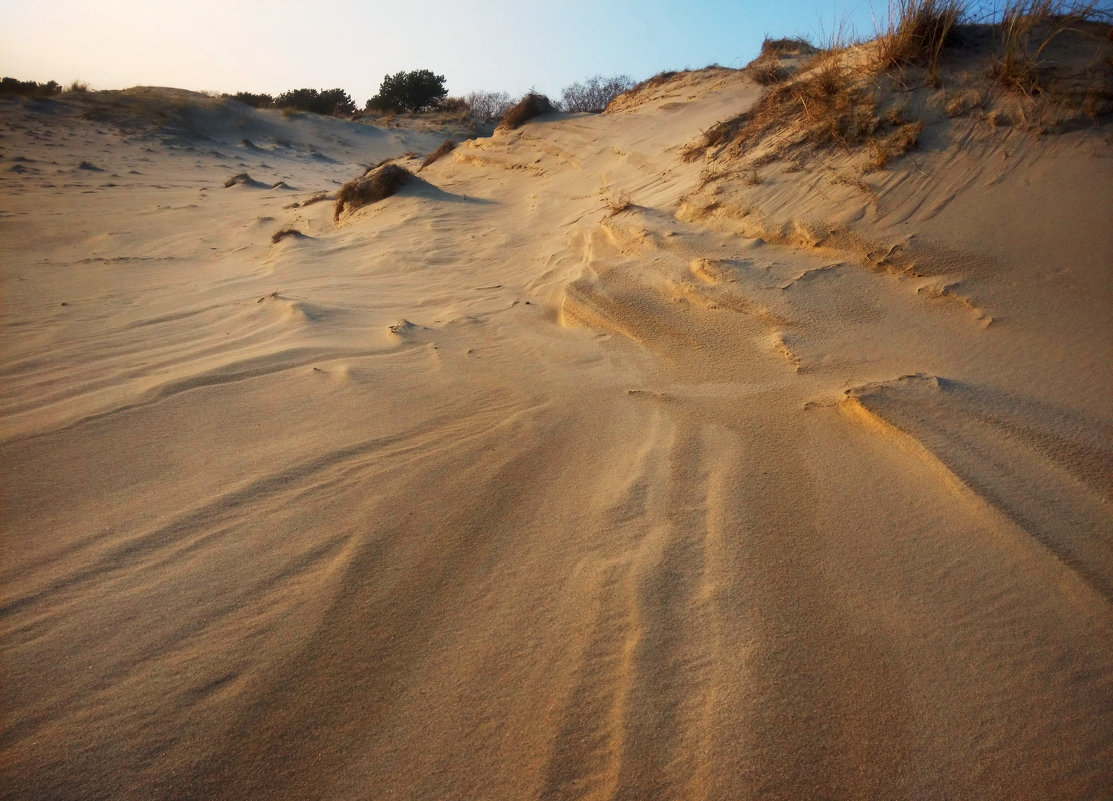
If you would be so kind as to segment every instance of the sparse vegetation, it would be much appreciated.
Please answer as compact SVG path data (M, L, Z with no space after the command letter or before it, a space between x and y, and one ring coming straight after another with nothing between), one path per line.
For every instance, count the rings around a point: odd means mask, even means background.
M924 127L924 123L918 120L901 124L896 130L883 137L871 137L868 141L869 157L865 165L865 171L870 172L882 169L894 158L903 155L913 149L918 144L918 138Z
M388 197L396 193L398 189L414 177L410 171L396 164L388 163L371 169L361 177L343 185L337 194L334 210L334 219L338 221L344 211L350 212Z
M607 77L597 75L581 83L574 83L562 90L562 97L558 104L559 108L566 112L582 112L601 113L615 97L634 88L634 82L629 76L623 75Z
M445 140L440 146L426 156L421 165L421 169L423 169L449 153L456 147L456 143L452 140Z
M1000 52L991 69L991 76L1007 87L1029 95L1041 91L1041 64L1045 51L1060 34L1094 15L1095 5L1061 0L1006 0L1001 19L999 40Z
M516 129L530 119L553 111L554 107L547 96L534 92L529 92L503 115L498 128L506 130Z

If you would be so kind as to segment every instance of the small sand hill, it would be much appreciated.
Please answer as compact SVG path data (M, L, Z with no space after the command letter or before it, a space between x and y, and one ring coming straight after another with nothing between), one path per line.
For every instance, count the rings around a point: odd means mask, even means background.
M446 133L265 112L193 98L164 119L110 98L4 102L0 179L2 575L2 798L633 798L1108 799L1113 768L1113 316L1113 209L1108 27L1080 24L1061 31L1019 89L996 71L998 29L960 27L936 62L915 54L885 60L879 42L829 54L774 42L752 67L660 75L596 115L551 113L458 146L422 168ZM334 211L342 186L396 169L416 175Z

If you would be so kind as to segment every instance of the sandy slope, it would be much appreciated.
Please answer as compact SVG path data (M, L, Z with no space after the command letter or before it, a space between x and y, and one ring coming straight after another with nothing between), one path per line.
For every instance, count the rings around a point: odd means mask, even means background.
M754 101L760 90L741 73L713 70L679 76L612 114L552 117L462 145L394 197L333 222L330 202L287 208L387 155L434 149L442 136L299 118L221 115L161 138L55 109L6 105L1 167L3 410L3 796L13 798L1108 798L1113 792L1113 375L1110 370L1113 158L1106 127L1041 139L954 121L947 140L871 178L877 200L823 172L765 171L761 184L695 189L703 166L678 157L697 132ZM624 192L634 205L611 217L606 201ZM271 244L271 233L289 224L305 235ZM222 186L243 171L259 185Z

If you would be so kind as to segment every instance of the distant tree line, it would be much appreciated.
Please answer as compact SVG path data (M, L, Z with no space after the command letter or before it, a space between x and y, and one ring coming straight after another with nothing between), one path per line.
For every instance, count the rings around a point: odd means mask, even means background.
M3 77L0 81L0 95L13 95L43 97L57 95L63 91L63 87L54 80L44 83L40 83L33 81L23 81L10 77Z
M448 97L444 76L426 69L411 71L402 71L385 76L376 95L366 101L365 111L415 113L439 110L462 113L483 121L501 119L516 102L507 92L476 91L459 98ZM342 88L324 89L303 88L286 91L276 96L264 93L239 92L222 96L256 108L276 108L338 116L349 116L356 113L357 108L350 95ZM560 101L552 105L557 109L568 112L601 112L615 96L632 88L634 83L627 75L609 77L597 76L564 88ZM0 95L13 95L46 97L60 94L67 89L54 81L42 83L5 77L0 82ZM87 84L75 81L67 90L73 92L87 91Z

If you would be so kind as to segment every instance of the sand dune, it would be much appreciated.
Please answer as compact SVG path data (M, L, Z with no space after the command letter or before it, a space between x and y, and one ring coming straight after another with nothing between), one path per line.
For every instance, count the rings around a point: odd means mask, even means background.
M3 798L895 798L1103 799L1113 793L1113 379L1110 369L1113 165L1108 122L1043 136L937 112L916 154L863 176L855 152L816 153L808 165L683 154L700 133L755 103L763 90L746 71L712 69L678 74L627 96L602 115L552 115L460 145L390 197L333 219L332 202L313 202L387 157L414 171L445 134L251 110L147 91L90 113L78 102L5 102L0 217L2 279L3 657ZM181 100L164 122L150 108Z

